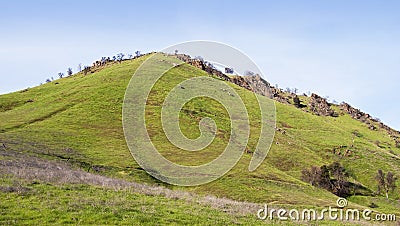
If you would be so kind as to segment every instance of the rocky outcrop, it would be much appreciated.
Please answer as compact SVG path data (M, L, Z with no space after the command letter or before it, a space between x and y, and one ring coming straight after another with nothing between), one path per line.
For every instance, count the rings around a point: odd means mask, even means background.
M201 59L192 59L189 55L183 54L177 54L173 56L175 56L186 63L191 65L206 72L211 75L213 75L227 81L231 82L248 90L253 91L252 87L247 82L244 78L240 76L236 76L230 77L226 75L220 71L214 68L213 65Z
M257 74L253 76L244 76L240 78L242 78L247 82L255 93L271 98L273 98L273 93L272 93L270 84L262 78L261 77L259 74Z
M271 86L271 88L272 98L278 102L286 104L290 104L289 98L284 95L284 91L282 90Z
M208 63L201 59L192 59L189 55L183 54L176 54L172 56L174 56L186 63L207 72L208 74L213 75L222 79L233 83L237 85L260 95L266 96L275 100L282 103L290 104L289 98L285 97L283 91L279 89L273 87L258 74L249 76L234 76L230 77L218 70L214 68L212 64Z
M206 62L206 61L199 59L192 59L189 55L183 54L175 54L177 55L172 55L174 56L186 63L191 65L208 73L208 74L213 75L222 79L226 81L230 81L231 80L229 76L226 75L220 71L214 68L212 64Z
M183 61L210 74L230 82L258 94L269 97L281 103L288 104L292 104L289 99L293 99L293 104L300 109L306 106L302 105L300 100L296 94L284 92L282 89L275 88L257 74L250 76L234 76L230 77L218 70L214 68L212 64L208 63L200 58L198 59L192 59L189 55L183 54L175 54L174 56ZM359 121L366 123L371 130L377 130L377 127L372 124L377 124L378 127L388 131L389 136L393 138L398 146L400 146L400 132L397 131L389 127L378 120L371 117L371 115L363 113L358 109L351 107L348 103L343 103L339 105L343 111ZM308 106L310 111L317 115L337 117L339 115L331 108L331 104L325 99L313 93L310 98Z
M238 76L233 76L230 78L230 82L231 82L237 85L246 89L254 92L257 93L256 90L253 90L252 86L253 85L248 82L247 81L244 77ZM259 94L263 95L260 93L259 93Z
M299 98L296 94L293 98L294 105L298 108L301 108L302 106L300 98Z
M285 92L280 89L276 88L272 86L259 75L258 74L254 75L246 76L232 76L230 77L218 70L214 68L212 64L208 63L200 58L201 59L192 59L189 55L183 54L175 54L174 56L186 63L191 65L206 72L211 75L213 75L222 79L233 83L237 85L253 92L257 94L271 98L281 103L287 104L291 104L289 98L285 96Z
M344 102L343 101L340 105L340 107L344 112L348 114L353 118L359 120L363 122L367 122L368 120L375 121L377 121L376 120L372 118L369 114L364 114L366 113L362 112L358 109L353 108L353 107L348 104Z
M373 118L372 116L357 109L349 105L348 103L342 102L340 105L341 110L346 113L350 115L351 117L364 123L367 124L368 128L372 130L377 130L377 127L373 124L377 124L379 128L386 130L390 137L394 139L395 141L400 143L399 136L400 138L400 132L397 131L393 129L381 122L377 119Z
M332 116L334 117L338 115L331 109L330 105L327 101L326 99L321 97L316 94L312 93L311 97L310 98L309 107L310 111L317 115L324 116Z

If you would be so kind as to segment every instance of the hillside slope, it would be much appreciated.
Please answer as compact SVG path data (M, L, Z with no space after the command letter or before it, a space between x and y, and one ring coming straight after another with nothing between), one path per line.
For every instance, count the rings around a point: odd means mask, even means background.
M236 200L285 206L334 206L338 197L325 190L313 187L301 180L301 171L312 166L327 165L339 160L352 174L350 180L363 186L364 190L353 196L349 197L350 205L365 207L374 203L378 206L373 210L400 214L400 204L394 200L400 198L399 189L395 190L387 201L383 196L372 196L377 186L374 178L378 169L394 172L400 178L400 149L384 129L370 130L366 124L352 118L337 106L331 106L338 113L338 117L320 116L295 107L291 104L276 102L277 130L273 144L265 161L255 172L248 172L248 165L259 134L259 113L256 106L255 93L228 82L246 102L251 121L251 134L246 153L235 167L223 177L209 184L189 188L171 186L160 182L151 177L139 167L132 157L126 145L122 125L122 106L125 90L131 77L137 68L149 55L117 63L111 63L85 75L81 73L36 87L0 96L0 146L1 150L0 161L5 162L15 160L14 153L51 161L62 161L89 172L133 182L164 186L170 189L188 191L203 195L211 194ZM147 126L152 135L152 140L166 158L183 164L197 165L215 158L229 138L225 133L229 128L229 120L225 111L217 102L207 98L196 98L186 104L180 116L182 121L181 128L184 134L192 139L200 135L197 126L200 119L205 116L214 118L219 128L217 139L209 147L199 152L182 152L169 143L162 131L160 119L161 104L169 90L184 80L193 76L210 76L205 72L186 63L167 72L153 88L146 110ZM24 196L8 195L8 199L15 202L20 199L25 200ZM310 102L310 97L300 96L300 100L306 104ZM53 195L66 194L57 187ZM9 178L4 175L3 184L10 184Z

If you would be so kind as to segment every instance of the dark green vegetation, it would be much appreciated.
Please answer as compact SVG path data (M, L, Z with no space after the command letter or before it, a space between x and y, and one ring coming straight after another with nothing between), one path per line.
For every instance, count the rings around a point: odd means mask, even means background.
M102 186L102 182L90 183L79 175L85 171L95 175L143 184L162 186L172 190L189 192L204 196L208 195L242 201L286 207L316 207L335 206L337 196L323 189L314 187L301 180L301 171L312 166L328 165L337 161L351 172L346 180L363 187L348 198L351 207L366 208L374 203L374 211L400 214L399 187L389 194L389 199L383 196L373 196L378 186L375 177L378 170L391 171L399 178L400 166L400 149L384 129L371 130L364 124L343 113L336 105L332 108L339 113L339 117L325 117L313 115L291 105L276 103L277 113L277 130L274 142L266 160L255 172L248 172L248 166L257 141L260 128L257 103L253 93L230 83L245 101L251 120L251 136L246 153L234 169L218 180L202 186L183 188L164 184L151 177L135 163L126 145L123 132L121 111L126 86L137 67L149 56L144 56L137 59L108 65L101 70L85 75L81 73L30 89L0 96L0 138L1 208L0 223L7 223L85 223L103 224L128 223L154 223L160 221L164 223L195 224L260 223L252 211L239 214L224 212L224 205L217 207L166 197L162 194L154 196ZM199 152L184 152L171 145L162 133L160 118L160 104L170 89L183 80L192 76L208 76L205 72L185 64L171 70L156 84L149 100L146 115L150 134L155 145L166 158L179 163L193 165L204 163L216 157L228 141L229 122L226 112L218 103L207 98L198 98L186 104L180 116L183 133L192 139L199 135L198 122L204 116L211 117L218 123L217 139L206 150ZM52 162L71 169L77 179L58 176L54 173L57 167L45 167ZM308 104L308 97L299 96L302 103Z

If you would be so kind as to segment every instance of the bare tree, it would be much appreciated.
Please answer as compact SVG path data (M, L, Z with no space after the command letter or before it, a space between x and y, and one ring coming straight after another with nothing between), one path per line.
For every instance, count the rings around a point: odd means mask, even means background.
M70 76L73 74L72 68L68 68L67 71L67 75Z
M141 52L139 51L135 51L136 57L140 57L141 56Z
M193 58L202 62L204 62L204 61L203 57L199 56L195 56L197 57Z
M225 73L229 74L233 74L234 73L234 69L229 67L226 67L225 69Z
M393 192L396 187L396 184L395 183L397 179L393 174L393 173L389 171L387 174L386 179L387 187L387 191L388 189L387 194L389 191Z
M212 63L208 62L207 61L207 66L212 69L216 69L214 65Z
M386 190L385 187L386 183L385 182L385 175L381 169L379 169L376 176L375 177L376 180L378 184L378 188L377 193L379 194L383 191L381 190ZM387 195L386 195L387 197L389 196Z
M64 77L64 73L60 73L62 72L58 73L59 78L63 78Z
M325 189L330 190L332 186L328 167L326 165L320 166L322 167L313 166L309 169L303 169L302 172L302 180L307 182L311 184L313 186L320 187Z
M318 183L320 187L326 189L330 191L332 190L332 186L333 186L331 182L329 170L328 166L324 165L320 167L320 177Z
M82 64L80 64L82 63L78 64L77 71L80 72L82 71Z
M328 168L331 174L336 180L333 187L333 193L341 197L347 196L345 195L349 193L349 192L347 184L347 179L349 175L347 171L345 169L340 163L336 162L334 162L328 166Z
M335 162L327 166L325 165L318 167L314 166L310 169L306 169L302 170L302 180L308 182L312 185L318 187L323 188L327 190L340 197L347 197L350 193L350 184L347 179L349 176L349 174L341 164L337 162Z
M244 72L244 75L249 76L254 76L255 74L253 71L247 70Z
M83 69L84 75L88 75L86 74L90 71L90 67L88 66L84 66L84 71Z
M101 60L101 65L105 65L107 62L107 57L102 57Z
M118 55L117 53L117 59L120 63L122 61L125 55L123 53L119 53Z
M385 173L380 169L379 169L375 178L378 184L378 188L377 193L380 194L381 194L382 191L386 193L385 194L386 198L389 198L389 192L391 191L393 192L396 187L396 185L395 183L397 179L392 172L389 171L385 178Z

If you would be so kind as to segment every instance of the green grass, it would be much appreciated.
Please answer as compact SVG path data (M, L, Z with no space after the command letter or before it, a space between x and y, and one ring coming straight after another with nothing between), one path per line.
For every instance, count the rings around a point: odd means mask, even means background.
M45 159L67 159L85 169L93 165L105 166L107 170L100 172L106 175L140 183L155 184L178 190L190 191L203 195L211 194L220 197L225 197L237 200L286 206L315 206L319 207L334 205L337 197L324 190L312 187L300 180L301 170L313 165L318 166L338 161L355 174L351 180L362 184L374 192L377 186L374 177L378 169L390 171L400 178L400 150L384 130L372 131L364 124L345 114L335 118L317 116L289 105L276 103L277 117L277 127L286 130L285 134L277 132L272 146L266 159L255 172L247 172L252 153L246 153L235 167L223 177L206 185L185 188L167 185L156 180L143 171L134 160L126 145L122 128L122 106L125 90L131 77L137 68L148 56L144 56L134 60L124 61L120 64L107 65L104 69L87 75L79 74L26 90L0 96L0 143L5 143L9 148ZM226 112L218 102L205 98L197 98L187 103L180 114L181 128L184 134L191 138L199 136L198 123L201 118L206 116L214 119L218 126L217 137L209 147L199 152L184 152L170 144L162 132L160 117L161 104L169 90L181 81L194 76L209 76L204 72L186 64L171 70L162 77L154 87L146 108L146 118L151 139L166 158L179 163L189 165L196 165L204 163L218 156L228 141L230 126ZM175 214L169 214L165 206L173 207L175 202L159 197L148 197L138 194L125 195L133 204L132 210L139 217L128 222L155 222L154 219L148 219L135 202L148 202L163 209L158 220L165 216L164 223L178 216L183 219L174 223L181 224L206 222L212 211L208 209L201 210L198 217L184 218L184 208L192 208L183 204L176 204ZM19 202L31 202L44 213L26 222L31 223L38 222L75 223L73 210L65 213L56 207L53 214L51 206L56 206L52 197L43 207L38 204L47 197L36 193L28 197L15 194L1 194L2 200L7 199L9 204L2 202L3 208L9 208ZM251 122L251 135L247 149L251 152L255 149L260 130L260 118L254 94L235 85L230 84L245 101ZM374 197L370 196L349 198L352 204L366 207L372 202L378 203L377 211L391 211L400 215L398 202L392 201L400 198L398 187L388 201L382 196ZM82 223L92 223L102 218L104 223L115 223L123 218L97 211L99 207L86 207L84 203L76 219L83 219ZM124 200L119 192L110 194L100 188L86 187L78 193L90 201L92 194L98 192L99 198L111 195ZM77 198L76 188L66 189L62 187L54 187L53 195L63 197ZM233 222L230 216L219 212L209 220L219 223ZM342 145L351 146L351 154L347 157L331 151ZM121 205L115 205L115 209L127 215L130 209L121 200ZM34 188L39 191L52 190L45 187L50 185L39 185ZM353 131L358 131L360 135L352 144ZM14 213L23 217L23 211L16 208ZM12 215L7 215L4 219L12 222ZM25 213L31 217L36 210ZM301 97L306 104L308 97ZM55 221L57 217L62 217L62 221ZM334 106L335 111L342 112ZM87 219L81 218L88 215Z
M123 190L119 191L85 185L69 185L57 186L46 184L40 184L35 183L26 185L29 190L23 193L8 193L0 192L0 224L5 225L57 225L61 224L76 225L153 225L203 225L205 221L209 224L221 225L238 224L246 224L255 225L260 222L255 217L249 216L235 216L213 208L193 203L188 203L184 201L171 199L160 196L150 196Z

